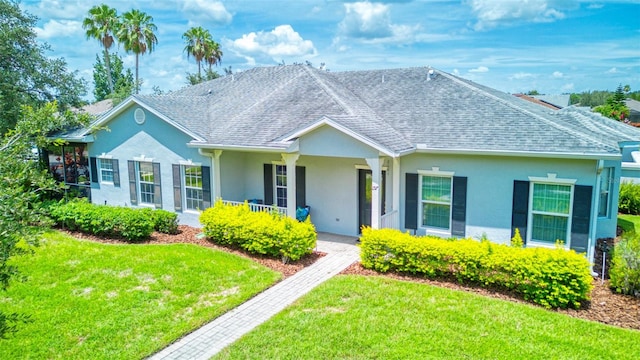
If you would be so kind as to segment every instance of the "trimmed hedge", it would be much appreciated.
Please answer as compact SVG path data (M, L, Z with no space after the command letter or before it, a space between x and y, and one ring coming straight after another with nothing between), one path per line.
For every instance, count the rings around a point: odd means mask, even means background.
M622 238L614 247L611 267L610 270L610 285L616 292L633 296L640 297L640 236L631 236Z
M583 256L574 252L557 249L533 248L520 248L497 244L487 241L479 242L471 239L457 240L447 240L431 236L417 237L391 229L372 230L371 228L363 228L361 240L361 260L363 267L381 272L392 271L419 274L432 278L453 276L460 282L467 282L487 286L497 286L511 290L523 295L525 299L548 308L579 308L583 301L589 300L593 281L587 259Z
M295 261L312 252L316 245L317 237L314 226L308 221L301 222L278 213L258 212L252 212L247 203L237 206L224 204L218 200L214 206L205 210L200 217L200 221L203 225L203 233L215 243L223 245L235 245L251 253L260 254L281 258L285 263L289 260Z
M80 231L98 236L113 238L122 238L131 242L140 241L149 237L154 230L163 231L177 231L177 214L162 210L156 210L141 208L132 208L93 204L83 200L55 204L50 207L50 215L57 225L72 230Z
M618 204L619 212L626 214L636 215L640 215L640 184L636 184L631 182L622 182L620 185L619 200Z

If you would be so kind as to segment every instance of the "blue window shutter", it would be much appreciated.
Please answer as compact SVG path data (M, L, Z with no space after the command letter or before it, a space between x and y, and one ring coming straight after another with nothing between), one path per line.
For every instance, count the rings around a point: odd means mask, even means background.
M306 188L305 171L305 167L296 166L296 206L301 208L306 206Z
M264 205L273 205L274 203L273 191L274 187L273 186L273 164L264 164Z
M418 226L418 174L406 173L405 184L405 229L411 229L416 230Z
M210 167L206 166L201 167L202 174L202 178L203 200L203 206L205 209L212 206L212 196L211 183L210 178L211 180L211 174Z
M97 161L96 157L90 157L91 177L91 182L96 183L98 183L98 174Z
M528 209L529 193L529 181L514 180L513 196L512 203L512 222L511 237L513 237L515 233L515 229L518 228L524 242L526 242L527 236Z
M589 238L592 198L592 186L575 185L574 188L573 209L572 213L571 236L570 248L580 253L587 252Z
M173 186L174 208L175 211L180 212L182 211L182 190L180 164L172 164Z
M467 177L453 177L453 188L452 211L452 219L451 232L452 236L464 237L466 228L466 213L467 191Z
M119 161L116 159L112 159L113 171L113 179L114 187L120 187L120 183L119 166Z
M128 160L128 170L129 182L130 200L132 205L137 205L137 196L136 177L135 162L131 160Z
M162 208L162 202L161 183L161 179L160 164L158 163L153 163L152 166L153 166L154 184L154 202L155 208Z

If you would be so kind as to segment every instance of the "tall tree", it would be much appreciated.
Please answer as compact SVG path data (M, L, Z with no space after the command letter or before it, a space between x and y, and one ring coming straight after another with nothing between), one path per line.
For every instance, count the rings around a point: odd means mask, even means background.
M139 78L139 56L148 52L151 53L158 42L155 32L157 28L153 22L153 18L147 14L135 9L133 9L122 14L122 23L116 35L118 40L122 43L126 52L131 52L135 54L135 92L138 93L140 85Z
M211 39L206 45L206 49L205 60L209 67L208 71L212 73L212 65L219 65L221 61L223 54L222 50L220 48L220 44Z
M104 56L107 73L110 73L110 62L109 49L114 45L114 35L120 25L120 22L116 10L104 4L93 6L89 11L89 15L83 21L82 25L86 32L87 38L97 39L102 45L104 49ZM107 77L110 93L114 92L114 83L111 77Z
M116 53L109 54L111 66L110 73L106 68L106 59L101 59L97 54L93 73L95 101L100 101L109 98L114 99L115 104L130 95L134 89L134 76L130 69L124 70L122 58ZM108 86L108 78L114 85L114 89L111 91Z
M206 59L207 55L211 52L208 50L211 45L212 37L209 31L201 27L193 27L188 30L182 36L186 43L184 50L187 54L187 57L193 56L197 63L198 67L198 77L201 78L201 62Z
M61 185L56 183L46 168L37 161L31 160L33 147L43 148L50 143L48 135L52 132L68 127L88 124L88 115L74 115L71 111L60 111L55 102L46 104L36 109L29 106L23 106L20 118L13 129L0 138L0 196L0 290L5 290L11 282L20 279L19 269L9 261L11 257L28 254L32 247L37 245L37 240L43 229L42 225L48 223L46 210L42 202L51 191L61 190ZM0 312L0 339L8 332L15 331L17 324L25 320L25 314L5 314Z
M64 109L70 106L81 106L82 102L81 96L86 93L85 83L76 72L68 72L66 63L63 59L49 58L46 53L50 49L48 45L39 45L36 40L36 35L33 29L37 22L37 18L21 10L17 2L10 0L0 0L0 136L14 127L21 115L21 105L40 106L48 101L57 100L60 108Z
M626 105L624 101L626 97L625 90L629 91L628 84L626 88L620 84L617 88L616 92L612 96L608 97L605 104L595 107L592 111L598 112L605 116L616 120L621 121L627 120L630 114L630 110Z

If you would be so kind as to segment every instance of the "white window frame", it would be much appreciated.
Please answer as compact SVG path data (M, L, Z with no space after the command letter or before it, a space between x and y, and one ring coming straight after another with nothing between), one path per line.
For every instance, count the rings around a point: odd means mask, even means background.
M98 158L98 168L99 178L100 183L107 184L114 184L114 172L113 161L112 157L102 156ZM105 180L104 178L104 174L105 170L107 172L111 171L111 180ZM109 169L104 168L103 165L107 163L111 164L111 168Z
M577 179L570 179L556 178L556 174L549 173L546 178L542 177L529 177L530 182L528 208L527 235L527 246L538 247L555 248L556 244L540 241L533 240L533 217L534 213L544 215L567 217L567 221L566 238L564 242L564 249L570 249L571 239L571 230L573 213L573 209L575 186ZM555 213L551 212L533 211L534 189L536 184L561 185L570 187L569 210L568 214Z
M599 199L598 218L609 218L611 214L611 199L614 181L614 177L615 167L603 167L601 174L599 193ZM603 215L600 211L600 207L602 203L602 196L606 194L606 205L605 212ZM606 189L603 189L603 185L602 185L605 180L609 183L606 184L608 185ZM605 179L605 173L608 173L608 177L609 178Z
M203 195L204 195L202 184L203 179L202 168L201 164L192 163L188 164L185 163L180 165L181 171L182 183L183 201L183 205L186 212L199 212L204 210L204 204L203 206L204 199ZM200 187L189 186L187 180L187 168L200 168ZM192 208L188 207L190 199L188 195L188 190L192 190L199 191L200 196L199 199L191 199L191 201L198 201L201 206L196 208Z
M451 234L453 202L453 178L456 173L449 171L442 171L437 167L432 167L432 170L418 170L417 172L419 176L418 193L418 204L419 208L418 211L420 224L420 228L432 233L442 234L447 235ZM448 203L429 200L423 200L422 196L423 178L424 176L433 177L449 178L450 184L450 198ZM449 219L448 223L449 225L447 229L438 227L428 226L423 223L424 219L424 203L429 203L447 205L449 206Z
M273 195L275 204L280 208L287 208L288 201L287 194L287 187L288 179L287 168L284 163L273 163L273 184L274 188L273 191ZM278 180L282 175L277 174L279 168L283 169L284 173L285 185L279 185ZM278 195L278 189L284 189L284 205L281 205L279 201L281 199Z
M153 178L153 162L148 159L142 160L136 160L136 181L139 198L138 202L140 206L150 206L155 207L155 182L141 181L142 175L142 169L141 165L146 165L151 166L151 175ZM151 202L144 201L143 190L143 185L151 185L151 192L150 194L151 198ZM144 194L148 194L150 193L145 191Z

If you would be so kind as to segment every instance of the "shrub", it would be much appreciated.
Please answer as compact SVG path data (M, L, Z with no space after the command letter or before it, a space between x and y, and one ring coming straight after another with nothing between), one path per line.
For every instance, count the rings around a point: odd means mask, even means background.
M372 230L364 227L361 240L361 262L364 267L382 272L393 271L424 275L429 278L446 277L454 277L460 282L468 282L488 287L495 286L511 290L523 295L525 299L549 308L579 308L582 302L589 299L592 285L589 263L585 257L572 251L540 248L519 248L493 243L488 241L480 242L470 239L453 241L429 236L417 237L391 229Z
M169 211L161 209L157 209L143 208L145 209L138 209L145 212L147 217L148 216L151 218L154 225L154 230L162 233L169 234L178 234L178 217L176 213Z
M99 236L114 238L123 238L128 241L139 241L148 238L153 231L154 227L153 218L143 209L139 209L92 204L84 200L79 200L63 203L59 203L50 207L52 219L59 225L70 230L75 230Z
M524 243L520 233L519 228L515 228L514 236L511 238L511 242L510 243L512 247L521 248L524 246Z
M640 184L636 184L631 182L623 182L620 184L619 203L619 212L626 214L636 215L640 215Z
M289 260L295 261L312 252L317 240L317 236L314 226L309 222L301 222L278 213L258 212L252 212L247 204L237 206L224 204L218 200L214 206L204 211L200 217L200 221L203 225L203 232L210 239L216 243L223 245L235 245L251 253L260 254L281 258L285 262Z
M614 247L611 267L610 270L610 285L616 292L640 297L640 236L633 236L631 237L625 237L618 242Z

